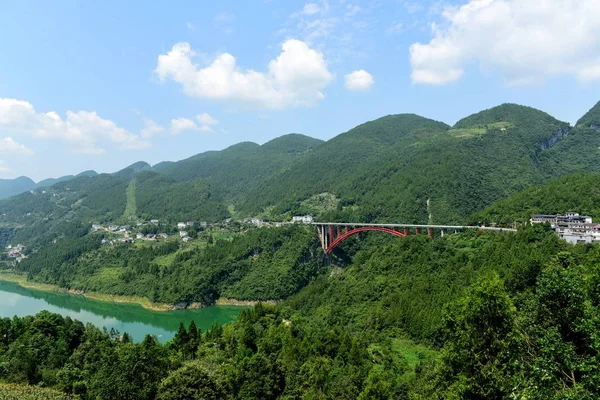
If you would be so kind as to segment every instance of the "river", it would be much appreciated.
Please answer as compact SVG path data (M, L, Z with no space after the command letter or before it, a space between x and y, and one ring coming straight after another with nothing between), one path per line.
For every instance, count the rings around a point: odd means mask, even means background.
M205 331L216 323L223 324L235 320L243 307L233 306L213 306L195 310L182 310L162 312L148 310L139 305L106 302L89 299L82 296L62 293L40 291L22 287L15 283L0 281L0 317L6 317L34 315L40 311L45 310L82 321L84 323L91 323L101 328L106 327L109 331L112 327L122 333L127 332L137 342L142 341L146 334L154 335L163 343L173 338L178 329L181 320L187 327L193 319L198 328Z

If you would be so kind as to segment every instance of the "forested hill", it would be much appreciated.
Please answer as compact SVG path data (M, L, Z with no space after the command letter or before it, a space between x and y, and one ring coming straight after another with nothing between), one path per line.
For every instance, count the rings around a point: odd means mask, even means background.
M486 224L495 223L499 224L526 223L532 215L541 213L552 214L563 214L570 211L576 211L583 215L591 216L597 221L600 217L600 175L596 173L581 173L573 175L568 175L552 179L542 184L532 186L494 204L475 214L471 219L471 223L482 223Z
M57 178L51 178L45 179L36 183L28 177L23 176L13 179L0 179L0 199L7 198L25 192L54 185L54 184L70 180L76 177L77 176L70 175ZM94 171L85 171L79 174L78 173L77 177L84 176L94 176L98 174Z
M600 172L600 137L595 124L600 106L596 105L573 127L533 108L512 104L504 104L464 118L451 127L443 123L412 114L389 115L360 125L325 142L298 134L285 135L262 145L245 141L221 151L205 152L178 162L162 162L153 167L142 161L113 174L76 176L46 188L44 196L40 189L0 202L4 237L8 225L13 229L44 225L49 232L66 220L83 224L97 222L127 222L135 218L156 219L172 222L182 219L217 221L227 218L256 217L273 220L285 220L296 214L311 214L318 218L359 221L461 223L490 204L551 178L586 171ZM110 181L111 191L104 190ZM116 194L108 200L106 193Z

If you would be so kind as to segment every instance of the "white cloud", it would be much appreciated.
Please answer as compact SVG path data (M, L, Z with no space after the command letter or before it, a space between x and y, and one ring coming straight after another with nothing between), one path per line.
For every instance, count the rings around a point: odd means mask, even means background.
M539 83L553 76L573 76L581 81L600 80L600 8L597 0L471 0L461 7L446 7L443 13L443 27L432 24L433 37L428 44L415 43L410 47L411 77L414 83L433 84L443 84L459 79L464 73L465 65L476 61L484 72L500 72L511 85Z
M109 143L119 149L133 149L149 147L150 143L118 126L112 121L101 118L96 112L78 111L80 112L66 111L66 118L62 118L54 111L43 113L36 112L32 104L28 102L9 98L0 98L0 133L9 133L17 136L21 135L60 141L66 143L71 150L78 153L99 154L105 151L100 144Z
M188 42L175 44L169 52L158 57L158 64L155 70L161 81L171 79L181 84L185 94L189 96L225 101L252 108L271 109L311 105L324 98L322 91L330 82L333 77L322 54L301 41L290 39L283 43L281 52L278 57L270 61L266 72L260 72L250 69L244 71L240 69L234 56L228 53L219 54L210 65L199 67L191 61L195 54Z
M140 131L140 137L144 139L148 139L158 134L162 133L165 129L154 121L148 118L144 119L144 126Z
M174 135L178 135L185 131L192 131L200 129L193 120L186 118L177 118L171 120L171 125L170 132Z
M292 19L301 16L312 16L324 12L328 9L328 1L323 1L319 3L314 2L310 2L306 3L302 9L296 13L292 14Z
M354 91L364 91L370 89L374 83L374 79L371 74L364 70L357 70L345 75L345 86L347 90Z
M196 26L192 23L188 21L187 23L186 21L186 25L189 31L191 32L195 32L196 30Z
M16 141L11 137L0 138L0 153L4 153L14 155L33 155L33 150L20 143Z
M215 125L219 123L219 121L212 117L210 114L206 113L202 113L198 115L197 114L196 119L201 123L199 124L208 126L212 125Z
M12 172L12 171L6 164L3 160L0 160L0 173L5 173Z

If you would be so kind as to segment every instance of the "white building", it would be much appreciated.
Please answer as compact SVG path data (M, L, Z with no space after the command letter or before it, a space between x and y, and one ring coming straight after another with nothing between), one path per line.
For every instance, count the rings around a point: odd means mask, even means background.
M188 232L186 231L180 231L179 233L181 238L184 238L189 236Z
M305 215L303 216L293 216L292 221L294 223L301 223L308 224L313 222L313 217L310 215Z
M187 226L185 222L180 222L176 224L178 225L177 226L178 230L182 230L186 228L186 226Z

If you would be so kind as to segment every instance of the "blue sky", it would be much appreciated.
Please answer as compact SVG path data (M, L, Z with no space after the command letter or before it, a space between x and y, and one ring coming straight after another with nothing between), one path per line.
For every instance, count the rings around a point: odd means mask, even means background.
M248 1L104 2L62 1L56 2L1 0L0 11L0 178L26 175L38 180L93 169L99 172L112 172L141 159L152 164L165 160L177 160L208 150L220 149L242 141L264 142L293 131L326 140L359 124L389 114L411 112L452 124L464 116L508 101L536 107L572 124L600 99L600 12L596 0L479 0L419 2L413 1L315 0L311 1L267 0Z

